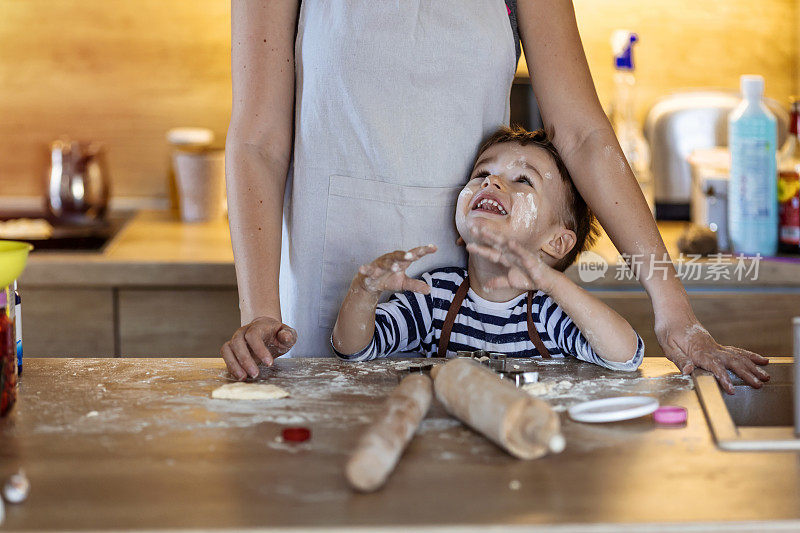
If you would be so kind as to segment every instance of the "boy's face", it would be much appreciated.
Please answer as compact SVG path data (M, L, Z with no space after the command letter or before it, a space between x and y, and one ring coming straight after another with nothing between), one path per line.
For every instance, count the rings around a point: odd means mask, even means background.
M544 148L534 145L523 146L514 142L494 144L480 155L466 185L459 195L456 211L456 225L459 233L466 243L474 242L470 229L478 227L489 229L495 234L515 240L529 250L541 250L557 259L566 254L574 243L574 233L564 227L560 220L561 210L565 209L566 186L551 155ZM563 240L564 232L573 236L572 242L553 242Z

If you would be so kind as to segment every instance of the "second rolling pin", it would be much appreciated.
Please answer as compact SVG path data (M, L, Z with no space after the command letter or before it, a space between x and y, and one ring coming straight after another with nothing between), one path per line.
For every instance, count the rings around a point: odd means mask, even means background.
M485 436L516 457L524 459L538 458L550 452L559 453L565 448L565 440L560 431L560 421L558 416L547 403L532 397L505 380L501 380L494 372L469 359L453 359L447 363L433 368L434 388L437 398L450 413Z
M387 399L384 409L374 423L363 435L355 451L346 465L346 476L351 486L358 490L367 492L376 490L382 486L395 467L403 451L428 411L432 398L432 387L430 377L420 374L411 374L403 379Z

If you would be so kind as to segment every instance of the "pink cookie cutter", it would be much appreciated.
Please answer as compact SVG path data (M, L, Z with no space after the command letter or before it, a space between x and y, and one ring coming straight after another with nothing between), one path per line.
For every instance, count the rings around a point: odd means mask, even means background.
M677 425L686 423L688 416L687 408L676 406L661 406L653 414L655 422L659 424L670 425Z

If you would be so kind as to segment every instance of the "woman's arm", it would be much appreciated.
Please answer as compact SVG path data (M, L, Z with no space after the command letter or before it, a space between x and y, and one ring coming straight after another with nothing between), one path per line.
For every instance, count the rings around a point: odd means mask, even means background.
M571 0L519 0L518 5L519 28L533 87L545 127L553 136L553 141L579 190L620 252L642 258L640 280L648 293L654 308L657 337L666 355L686 374L698 366L712 371L726 390L733 391L726 369L731 369L752 385L758 386L769 376L755 365L767 363L766 359L752 352L718 345L695 318L685 291L673 267L666 276L647 276L651 263L669 257L662 239L639 186L627 162L598 99L581 42Z
M295 79L294 66L294 43L299 1L233 0L231 6L232 110L226 142L226 168L229 220L237 278L242 326L221 351L231 372L243 378L242 371L257 375L256 358L268 364L280 350L270 349L282 327L288 331L294 331L282 325L278 287L280 263L283 200L292 147ZM250 331L249 327L259 316L261 326ZM284 334L283 345L295 342Z

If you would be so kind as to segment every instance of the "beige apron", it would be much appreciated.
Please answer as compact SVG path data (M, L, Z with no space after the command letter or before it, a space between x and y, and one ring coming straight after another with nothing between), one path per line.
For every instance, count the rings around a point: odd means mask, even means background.
M411 277L443 265L466 266L465 250L457 245L454 212L458 194L465 183L480 142L499 126L508 123L510 90L516 66L515 45L504 0L302 0L295 46L296 80L294 155L285 197L280 289L283 321L298 330L298 341L288 355L296 357L330 356L330 334L340 306L358 266L390 251L434 243L439 250L412 265L407 272Z

